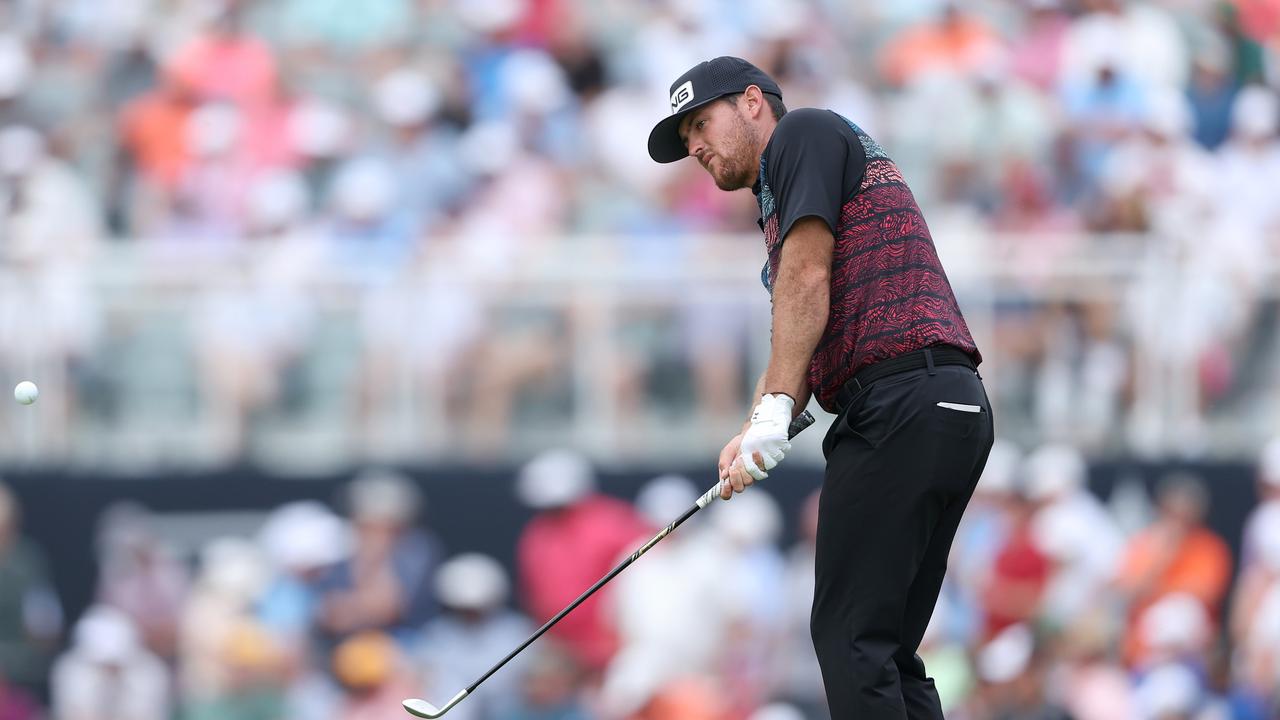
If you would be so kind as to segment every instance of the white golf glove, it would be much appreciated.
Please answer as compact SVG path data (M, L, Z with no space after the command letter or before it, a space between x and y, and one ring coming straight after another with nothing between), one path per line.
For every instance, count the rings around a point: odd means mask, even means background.
M738 456L744 468L753 479L760 480L767 478L767 471L777 466L791 447L788 436L795 400L784 394L765 394L752 412L750 425L743 436ZM763 460L763 468L757 466L753 456L758 452Z

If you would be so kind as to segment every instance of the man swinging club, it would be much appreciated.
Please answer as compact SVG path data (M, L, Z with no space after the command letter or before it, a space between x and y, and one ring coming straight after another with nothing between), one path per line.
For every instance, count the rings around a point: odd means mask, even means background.
M787 427L812 396L836 417L822 442L826 465L819 512L815 589L810 628L834 719L943 718L938 695L916 652L940 591L950 545L993 442L992 411L977 370L981 358L963 318L920 211L899 170L881 147L855 124L832 111L808 108L786 112L779 86L764 72L741 58L719 57L695 66L671 84L671 114L656 125L647 141L651 158L664 164L692 155L724 191L751 188L759 203L767 260L761 278L772 299L772 340L768 365L756 388L751 418L719 455L723 498L763 479L788 453Z

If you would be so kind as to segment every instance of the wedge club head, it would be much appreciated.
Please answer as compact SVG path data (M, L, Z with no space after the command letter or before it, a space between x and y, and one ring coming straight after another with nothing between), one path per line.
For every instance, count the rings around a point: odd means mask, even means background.
M414 698L404 700L402 704L405 710L416 717L432 719L441 717L465 697L469 692L462 690L441 709L421 699Z

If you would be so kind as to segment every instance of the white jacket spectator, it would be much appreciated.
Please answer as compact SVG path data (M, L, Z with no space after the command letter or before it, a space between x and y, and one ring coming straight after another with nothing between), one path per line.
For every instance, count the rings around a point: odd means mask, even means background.
M56 661L51 676L52 720L166 720L170 717L169 672L161 661L142 647L134 625L123 612L104 606L91 607L75 626L73 647Z

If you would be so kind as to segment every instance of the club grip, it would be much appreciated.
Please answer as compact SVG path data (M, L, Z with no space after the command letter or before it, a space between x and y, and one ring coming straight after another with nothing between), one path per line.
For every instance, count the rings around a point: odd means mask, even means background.
M798 416L793 419L790 424L788 430L788 439L793 438L815 422L814 416L806 409Z

